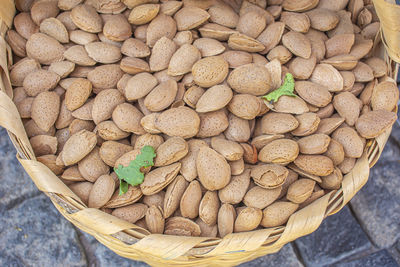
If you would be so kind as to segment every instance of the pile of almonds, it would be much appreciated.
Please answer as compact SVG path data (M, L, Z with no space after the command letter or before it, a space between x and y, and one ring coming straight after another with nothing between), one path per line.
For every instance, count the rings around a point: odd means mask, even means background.
M396 85L387 75L388 69L383 59L371 56L374 38L379 28L379 21L370 0L251 0L246 1L196 0L171 1L153 0L16 0L17 7L21 12L14 17L14 29L8 31L7 40L15 55L15 63L10 69L15 101L38 160L47 166L91 208L97 208L156 233L175 235L221 237L233 232L249 231L262 227L273 227L285 224L291 214L329 192L340 188L343 175L349 173L364 151L367 139L376 138L396 121L395 109L399 95ZM119 181L112 167L128 166L144 146L152 146L156 151L155 166L146 172L144 182L138 186L130 186L127 193L118 195ZM281 96L277 102L266 102L260 97L281 87L287 72L295 77L295 96Z

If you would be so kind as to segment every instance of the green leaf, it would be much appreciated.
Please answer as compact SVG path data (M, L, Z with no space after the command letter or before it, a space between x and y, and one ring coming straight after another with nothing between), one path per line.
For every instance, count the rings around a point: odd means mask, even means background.
M149 167L155 165L153 160L156 155L153 147L149 146L144 146L141 150L140 154L136 156L135 160L132 160L128 166L126 167L119 165L118 168L113 168L118 177L120 181L120 187L119 194L121 195L127 192L129 185L135 186L143 183L144 179L144 175L141 171L141 168Z
M292 74L291 73L287 73L285 77L285 79L283 85L277 89L270 93L261 97L263 98L270 102L273 101L273 102L277 102L280 97L284 95L291 96L295 97L296 95L292 92L294 92L295 82Z

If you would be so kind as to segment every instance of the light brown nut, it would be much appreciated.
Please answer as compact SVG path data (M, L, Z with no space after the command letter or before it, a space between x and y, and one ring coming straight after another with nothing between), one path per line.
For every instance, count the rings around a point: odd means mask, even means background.
M204 10L200 8L192 6L185 6L177 12L174 16L174 18L177 24L177 27L179 31L189 30L195 28L199 26L210 18L210 15Z
M273 141L269 143L258 153L258 158L261 162L283 164L286 164L295 160L299 153L299 148L297 142L289 139L279 139Z
M134 223L139 220L143 218L146 214L148 207L145 205L141 203L138 203L130 205L124 207L116 208L111 214L116 217L123 220L127 221L131 223Z
M297 172L296 172L291 169L289 169L289 173L285 181L281 187L281 192L278 198L280 199L281 198L284 196L286 196L287 191L289 187L293 182L297 180L299 176Z
M81 173L82 177L91 182L95 182L101 175L109 174L109 166L106 165L101 158L99 153L100 149L96 147L89 153L89 154L78 163L79 172ZM114 191L112 191L110 197L111 199L111 196Z
M304 35L303 34L298 32L291 31L283 35L282 40L283 45L287 48L295 55L304 58L308 59L311 55L311 43L309 39Z
M10 30L7 32L6 39L7 43L9 44L14 54L20 57L26 57L26 45L27 41L21 36L16 32L14 30Z
M227 160L232 161L238 160L242 158L243 156L243 149L241 145L236 142L217 137L213 137L211 140L211 147L216 151L225 157Z
M144 196L143 199L143 203L150 207L154 205L160 207L162 211L163 204L164 206L165 193L164 191L160 191L159 193L151 195Z
M235 28L237 25L239 20L239 16L230 6L220 5L212 5L208 10L209 15L210 13L210 21L229 28Z
M326 9L322 9L318 8L307 12L306 14L307 14L309 18L311 23L311 27L317 30L322 31L328 31L333 29L338 25L339 21L339 16L333 11Z
M61 43L68 43L69 41L69 36L67 30L63 24L62 22L55 18L47 18L42 21L40 25L40 32L47 34L47 35L52 37Z
M260 113L261 109L261 104L258 99L258 98L252 95L246 94L235 94L232 99L228 105L228 110L238 117L248 120L254 119Z
M140 5L132 9L132 10L129 15L129 23L136 25L141 25L149 23L152 19L156 17L160 9L160 5L156 4L143 4L145 5Z
M236 31L226 27L219 24L212 23L208 23L203 26L204 27L199 28L199 32L200 32L202 37L207 38L212 38L221 41L226 41L229 39L230 35L236 32Z
M343 90L343 78L340 74L338 70L335 69L335 68L328 64L318 64L315 68L313 73L310 79L313 83L319 84L324 86L327 87L330 92L337 92Z
M333 162L335 166L336 166L342 163L344 159L345 156L343 147L340 143L333 139L331 139L331 141L328 147L328 149L324 154L324 155L329 157Z
M107 208L116 208L126 206L134 203L140 199L143 195L139 187L137 186L129 186L127 192L120 196L118 190L116 191L110 200L104 207Z
M253 59L251 54L247 52L243 51L242 51L230 50L232 51L227 51L222 54L224 58L228 63L230 68L236 68L240 66L252 63Z
M264 146L273 141L277 139L284 138L284 135L280 135L276 134L277 135L260 135L252 139L251 144L255 146L257 150L261 150Z
M30 15L30 13L26 12L21 12L14 17L14 21L13 22L16 32L26 39L29 39L31 35L38 32L39 31L39 27L34 23Z
M330 58L332 57L350 53L351 48L354 44L355 38L354 34L337 34L325 42L326 50L326 58Z
M220 134L226 130L229 124L228 122L228 118L224 110L219 110L212 112L199 114L200 120L199 132L197 133L197 137L203 138L208 137L216 136Z
M282 64L286 64L288 62L289 62L293 55L286 47L282 45L278 45L270 51L267 55L267 59L271 61L272 61L275 59L280 60L278 61Z
M164 189L169 184L175 179L181 167L181 163L175 163L168 166L160 167L150 172L145 175L144 182L140 186L141 189L144 195L149 195L157 193Z
M232 176L232 178L229 184L219 191L218 194L220 199L222 203L236 204L240 203L243 199L246 193L250 183L250 170L247 169L241 174L237 176Z
M316 113L308 112L310 113L306 113L299 115L295 117L298 122L299 122L299 126L294 130L291 133L296 136L306 136L315 133L317 130L321 120L317 115Z
M141 59L132 57L126 57L122 59L120 63L120 68L125 72L132 75L143 72L150 72L150 68L147 62Z
M246 142L250 139L251 131L249 123L249 121L247 120L242 119L236 116L229 112L228 116L228 120L229 124L228 128L224 131L225 137L229 140L239 142Z
M63 128L65 129L58 130L55 134L56 137L58 142L58 146L57 153L60 153L62 150L67 140L69 139L70 135L68 128Z
M187 155L189 148L187 143L183 138L179 137L172 137L158 147L156 151L157 156L154 160L154 165L157 166L165 166L173 163L178 161Z
M85 120L92 120L92 118L91 111L94 103L94 99L89 99L84 105L72 112L72 116L78 119ZM61 114L61 111L60 112Z
M181 199L180 202L180 211L183 217L186 217L192 219L196 218L199 214L199 206L202 198L202 194L200 184L197 180L195 180L191 182L190 183L183 194Z
M98 37L96 34L87 32L82 30L74 30L69 32L69 37L71 41L75 43L80 45L84 45L91 42L98 41Z
M168 70L168 75L174 76L186 74L186 73L191 72L193 65L201 58L201 54L199 50L194 46L190 44L183 44L173 55L169 63Z
M108 120L109 121L103 121L98 124L96 128L97 130L98 135L105 140L112 141L120 140L129 136L131 134L130 133L122 131L122 130L118 128L116 124L112 121Z
M291 202L289 201L278 201L274 203L273 203L263 210L263 217L260 224L264 227L276 227L285 224L288 220L291 215L297 210L299 205Z
M186 139L194 136L198 133L200 124L200 119L197 113L191 109L187 107L178 107L169 109L161 113L157 118L155 122L155 126L162 132L170 136L179 136Z
M65 51L64 53L64 57L68 60L78 65L83 66L92 66L96 64L96 61L91 58L88 54L84 47L81 45L74 45L76 46L72 46Z
M73 135L67 140L61 153L61 159L65 166L69 166L74 164L78 162L82 159L92 151L96 145L97 139L95 134L86 130L81 130L81 131Z
M239 159L239 160L228 162L231 168L231 174L234 175L239 175L243 173L245 167L245 163L243 159Z
M183 176L178 175L174 181L168 186L165 194L164 205L164 218L167 218L171 216L179 206L180 202L185 191L188 185L188 183Z
M28 74L36 71L40 69L40 65L36 60L28 58L24 58L12 66L10 70L10 76L11 84L14 86L23 86L23 82L25 78Z
M225 51L225 46L221 45L223 44L217 40L209 38L200 38L196 40L195 40L193 44L194 46L198 48L201 53L202 57L203 57L213 56L218 55Z
M385 81L380 83L373 89L373 91L371 99L371 106L373 110L377 110L382 109L389 111L394 111L392 110L396 107L399 97L399 91L395 84L389 81Z
M257 228L259 225L261 221L262 217L262 211L259 209L251 207L246 207L239 212L235 221L234 228L234 232L242 232L251 231Z
M193 35L191 31L181 31L176 34L173 40L175 43L175 44L179 46L179 47L185 44L192 44L193 42Z
M149 231L153 234L161 234L164 232L165 220L162 213L163 213L162 208L157 206L153 205L147 209L145 217L146 225Z
M62 62L57 62L51 63L49 67L49 71L53 72L60 76L61 78L65 78L74 71L75 67L75 63L68 61L60 61Z
M210 148L203 146L199 150L196 161L196 166L199 179L203 186L207 189L212 191L221 189L225 187L229 182L231 177L231 172L230 167L225 158L214 150Z
M60 108L60 97L54 92L42 92L33 100L31 110L31 116L39 128L46 132L49 131L56 121L57 120Z
M331 117L333 118L328 118L322 119L318 127L317 133L320 133L329 135L335 130L343 123L345 119L341 117Z
M50 154L46 155L45 155L37 157L37 161L43 164L51 170L55 175L59 175L63 174L63 172L65 173L63 166L60 166L56 165L56 160L57 156ZM82 180L84 180L83 177Z
M340 189L343 177L342 173L340 169L336 167L334 171L329 175L327 176L321 177L322 181L323 182L319 184L322 188L330 190L335 189Z
M300 204L301 203L308 199L311 195L314 189L315 183L315 181L308 179L303 178L296 181L292 184L289 187L287 195L287 199L294 203Z
M260 41L243 34L239 33L234 33L229 36L228 43L228 45L231 49L236 50L250 52L260 52L264 50L265 50L265 46Z
M145 131L141 125L140 122L143 117L143 114L134 106L128 103L123 103L118 105L117 105L112 113L112 118L116 125L122 130L126 132L130 132L141 135L145 133Z
M78 182L70 185L69 186L69 187L79 198L84 204L88 205L88 203L90 192L93 186L93 183L87 182Z
M184 177L189 182L193 180L197 177L197 174L196 161L199 149L203 146L208 146L205 142L200 140L194 139L188 141L189 150L187 155L183 158L180 161L182 165L180 172Z
M257 40L261 42L265 47L263 51L260 53L265 54L266 54L271 50L278 45L281 40L285 27L285 23L281 22L275 22L269 25L268 25L266 29L258 36Z
M95 183L94 183L89 195L88 203L88 207L91 208L99 208L104 206L111 198L114 192L115 184L115 182L113 178L109 175L102 175L97 179Z
M35 98L33 97L27 97L17 103L16 106L21 117L22 118L27 119L31 118L31 114L32 104Z
M175 35L177 30L176 21L172 18L169 16L162 14L158 14L158 16L151 21L147 28L146 35L146 44L152 48L157 41L157 40L164 36L172 40Z
M150 50L148 46L142 41L138 39L132 38L128 38L130 39L125 40L123 44L122 43L121 52L122 54L131 57L136 57L141 58L146 57L150 55Z
M92 91L92 86L91 82L86 79L80 78L75 79L70 86L68 86L65 96L65 101L67 108L71 111L73 111L83 106L89 97Z
M305 154L321 154L326 152L330 143L331 139L328 135L324 134L313 134L302 138L297 141L299 146L300 153Z
M90 71L87 75L88 80L92 83L94 88L103 89L116 88L118 81L122 78L123 74L122 70L120 69L119 65L115 64L111 64L109 65L105 65L99 66Z
M244 197L243 202L247 207L251 207L261 209L263 209L271 204L279 198L281 191L282 187L278 187L273 189L266 189L262 187L258 186L255 186L248 191Z
M57 150L57 141L56 137L54 137L46 135L37 135L29 139L32 146L32 148L36 156L40 157L41 156L51 154L55 154Z
M312 54L309 59L306 59L299 57L294 58L289 64L289 72L292 73L294 78L299 79L308 79L311 75L316 65L316 57Z
M360 116L356 122L355 126L359 134L363 137L369 139L377 137L393 125L397 118L396 113L385 110L376 110L367 112Z
M204 93L205 91L204 89L198 86L194 85L187 89L183 97L184 102L189 106L193 108L196 108L196 105L198 101Z
M287 27L292 30L298 32L304 33L308 32L308 31L310 27L310 20L306 14L304 13L288 12L284 11L286 12L282 12L280 17L280 21L284 22Z
M361 138L355 130L349 127L343 127L338 129L332 134L332 138L341 143L344 149L345 155L346 157L357 158L361 157L361 156L363 152L364 146L363 142Z
M149 111L156 112L164 110L170 106L174 101L177 94L178 86L176 82L177 81L171 80L171 79L161 83L157 86L146 96L144 100L144 104Z
M295 165L305 172L318 176L326 176L333 172L334 166L332 160L328 157L320 155L299 155L294 161Z
M41 69L28 73L23 81L23 86L28 96L36 96L43 92L48 91L56 87L57 83L60 81L60 77L55 73L47 70Z
M95 127L95 124L91 121L87 121L78 119L74 119L70 124L68 128L69 130L71 135L75 133L81 131L79 130L85 129L89 131L93 131Z
M102 31L103 25L102 19L93 7L85 4L86 5L80 5L73 8L70 15L72 20L76 26L77 26L81 29L87 32L93 33L97 33Z
M277 164L261 164L263 165L258 165L252 168L251 172L251 176L256 184L261 187L266 189L270 189L279 188L285 181L287 177L289 172L287 168ZM278 195L281 193L279 191Z
M121 52L119 47L103 42L93 42L85 45L85 49L89 56L97 62L105 64L115 63L121 59Z
M196 111L200 113L202 113L214 111L224 108L231 100L233 96L233 92L232 91L228 86L224 85L214 85L214 86L210 88L201 96L196 105Z
M160 114L161 113L150 113L149 115L145 115L141 120L140 123L144 130L149 133L153 134L157 134L162 132L156 127L155 123Z
M32 4L30 8L31 16L33 21L38 25L45 19L51 17L56 17L59 12L59 10L57 6L57 2L53 1L40 1Z
M118 159L123 155L128 152L133 150L132 146L127 145L114 141L106 141L101 145L99 153L101 159L108 165L112 167L114 167L117 160Z
M329 64L336 68L338 70L351 70L355 68L358 62L356 58L357 57L355 57L351 55L338 55L327 59L321 60L321 63L325 64Z
M158 40L155 44L152 50L152 53L149 60L149 65L151 70L154 71L160 71L168 68L171 58L177 49L177 47L173 41L164 36Z
M280 97L278 101L274 103L272 110L276 112L283 113L298 114L302 114L310 111L310 110L305 101L301 98L296 96L294 97L284 95Z
M182 6L184 4L180 1L166 1L168 2L163 2L160 6L160 12L170 16L174 15Z
M192 68L192 73L195 81L199 86L204 87L210 87L218 84L222 82L227 77L229 69L228 63L224 60L222 56L214 56L210 57L204 58L195 63Z
M333 104L335 108L341 117L345 118L346 123L350 126L354 126L355 123L359 116L360 112L361 105L361 101L351 93L349 92L344 92L335 96L333 100Z
M198 224L201 230L201 235L199 236L206 237L216 237L218 233L218 228L217 224L211 225L211 226L202 221L199 217L195 222Z
M158 83L157 79L152 75L148 73L140 73L130 78L124 90L126 99L129 101L136 100L146 96Z
M93 121L97 124L103 121L110 119L112 116L113 110L120 104L124 103L125 99L121 93L116 89L106 89L97 94L94 100L94 103L92 109L92 115Z
M345 158L342 163L338 165L338 168L343 172L341 173L346 174L350 172L353 168L356 162L356 158L352 158L346 157Z
M147 145L151 146L156 150L164 141L164 140L161 136L157 135L154 135L146 133L146 134L138 136L134 145L134 148L139 150L145 146Z
M358 82L368 82L373 80L374 78L373 70L366 64L362 62L358 62L356 66L353 70L354 75L355 77L355 81Z
M228 233L229 234L233 233L235 221L236 219L236 213L235 208L231 205L226 203L222 205L221 206L218 212L218 220L217 218L218 224L218 231L221 238L225 237Z
M172 217L166 221L164 234L170 235L185 236L200 236L201 232L201 230L198 224L197 224L191 220L183 217Z
M374 77L378 78L383 76L387 74L387 67L386 63L383 59L376 57L370 57L372 58L368 58L365 62L373 71L373 73Z
M232 89L239 93L249 94L258 96L263 95L270 91L272 86L271 82L271 78L268 70L264 67L253 64L247 64L234 69L231 73L228 78L228 83Z
M289 132L294 130L298 127L299 123L294 116L289 114L279 113L270 112L263 116L261 123L262 131L263 134L280 134Z
M313 0L303 0L299 1L295 0L284 0L282 4L282 6L285 10L292 11L299 11L297 12L306 11L312 9L318 5L319 1Z
M252 38L257 38L265 28L267 24L266 17L259 13L259 12L254 11L250 11L240 16L237 25L236 30Z
M310 104L311 104L318 107L325 107L331 102L332 98L331 94L328 90L328 88L322 85L314 83L307 81L297 81L295 84L295 89L297 93L298 93L300 97Z

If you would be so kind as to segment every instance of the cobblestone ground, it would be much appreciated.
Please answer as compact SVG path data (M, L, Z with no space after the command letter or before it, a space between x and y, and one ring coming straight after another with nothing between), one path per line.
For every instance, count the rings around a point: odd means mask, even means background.
M285 246L277 254L265 256L241 265L242 267L259 266L363 266L400 266L400 125L395 124L392 134L378 163L371 171L369 181L345 208L337 214L327 218L316 232ZM143 263L125 259L115 254L90 236L78 230L58 213L47 197L38 191L15 157L16 153L4 129L0 130L0 266L119 266L148 266Z

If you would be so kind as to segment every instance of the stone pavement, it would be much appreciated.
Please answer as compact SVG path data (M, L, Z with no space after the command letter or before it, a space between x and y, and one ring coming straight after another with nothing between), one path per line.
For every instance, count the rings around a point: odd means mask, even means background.
M242 267L269 266L338 266L342 267L375 266L400 266L400 124L395 124L393 132L378 163L371 171L369 182L353 199L350 204L337 214L327 218L316 232L285 246L277 254L265 256L241 265ZM89 235L78 230L58 213L46 196L38 191L15 157L16 153L4 129L0 130L0 266L119 266L148 266L143 263L125 259L112 252Z

